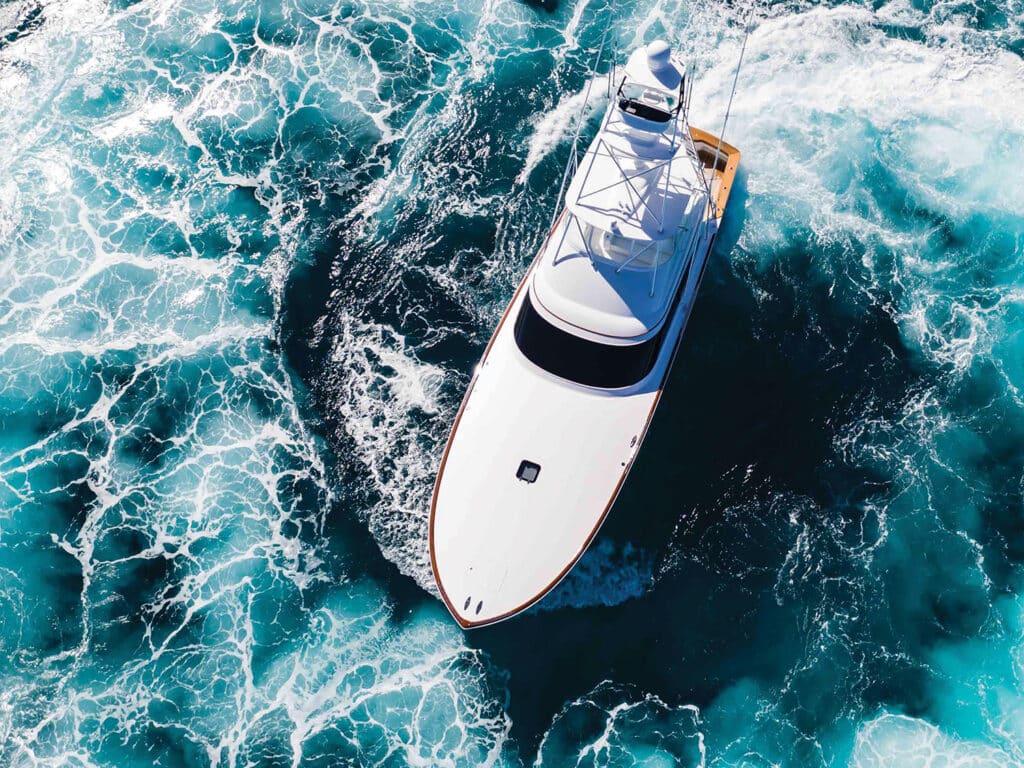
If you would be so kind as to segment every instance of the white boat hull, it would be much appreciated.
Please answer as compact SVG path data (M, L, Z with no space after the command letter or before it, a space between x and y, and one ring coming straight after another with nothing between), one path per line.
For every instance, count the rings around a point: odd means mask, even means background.
M539 258L534 262L514 296L486 350L456 418L436 480L430 518L430 555L436 582L446 606L461 626L468 629L498 622L526 610L554 588L579 560L600 528L621 489L650 424L694 302L719 222L710 216L680 288L657 360L649 374L634 386L615 390L595 389L557 378L527 360L515 343L514 324ZM541 467L534 482L520 479L516 473L524 461Z

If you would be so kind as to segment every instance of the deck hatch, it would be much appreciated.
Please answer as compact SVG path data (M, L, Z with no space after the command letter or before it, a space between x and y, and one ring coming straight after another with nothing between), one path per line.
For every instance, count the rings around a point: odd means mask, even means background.
M532 483L536 481L539 475L541 468L539 464L523 459L520 464L517 471L516 476L519 480L522 480L528 483Z

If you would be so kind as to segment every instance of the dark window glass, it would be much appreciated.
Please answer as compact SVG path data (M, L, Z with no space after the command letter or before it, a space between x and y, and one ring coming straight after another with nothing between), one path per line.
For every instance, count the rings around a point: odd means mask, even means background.
M625 112L629 113L650 121L661 123L666 123L670 120L672 116L670 112L634 99L623 98L619 100L619 108Z
M607 345L584 339L555 327L537 313L527 292L515 323L514 336L519 349L532 362L552 374L584 385L603 388L623 388L637 383L651 371L657 358L662 336L661 332L645 342L627 345Z

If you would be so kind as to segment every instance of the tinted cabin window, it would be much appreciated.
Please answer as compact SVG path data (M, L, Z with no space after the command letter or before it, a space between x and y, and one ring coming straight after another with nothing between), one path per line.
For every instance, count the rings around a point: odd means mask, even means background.
M588 386L604 388L621 388L635 384L644 378L653 368L660 347L661 333L644 342L622 346L602 344L583 339L553 326L537 313L527 292L514 327L514 337L519 348L530 361L554 375Z

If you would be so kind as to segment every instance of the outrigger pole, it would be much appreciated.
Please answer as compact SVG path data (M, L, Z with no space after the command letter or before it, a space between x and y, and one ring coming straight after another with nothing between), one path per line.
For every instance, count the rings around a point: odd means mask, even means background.
M558 216L561 202L569 176L570 169L576 161L578 140L583 123L586 117L587 108L597 69L599 67L611 25L611 17L609 14L601 40L596 58L588 75L588 82L584 99L584 103L577 120L572 142L572 149L563 174L551 221L550 228L553 228Z
M751 29L751 23L755 5L751 3L744 26L744 35L738 60L736 66L732 85L725 115L723 121L723 127L719 133L718 142L713 160L712 179L717 171L726 129L735 93L748 39ZM712 205L717 214L717 206L712 199Z

